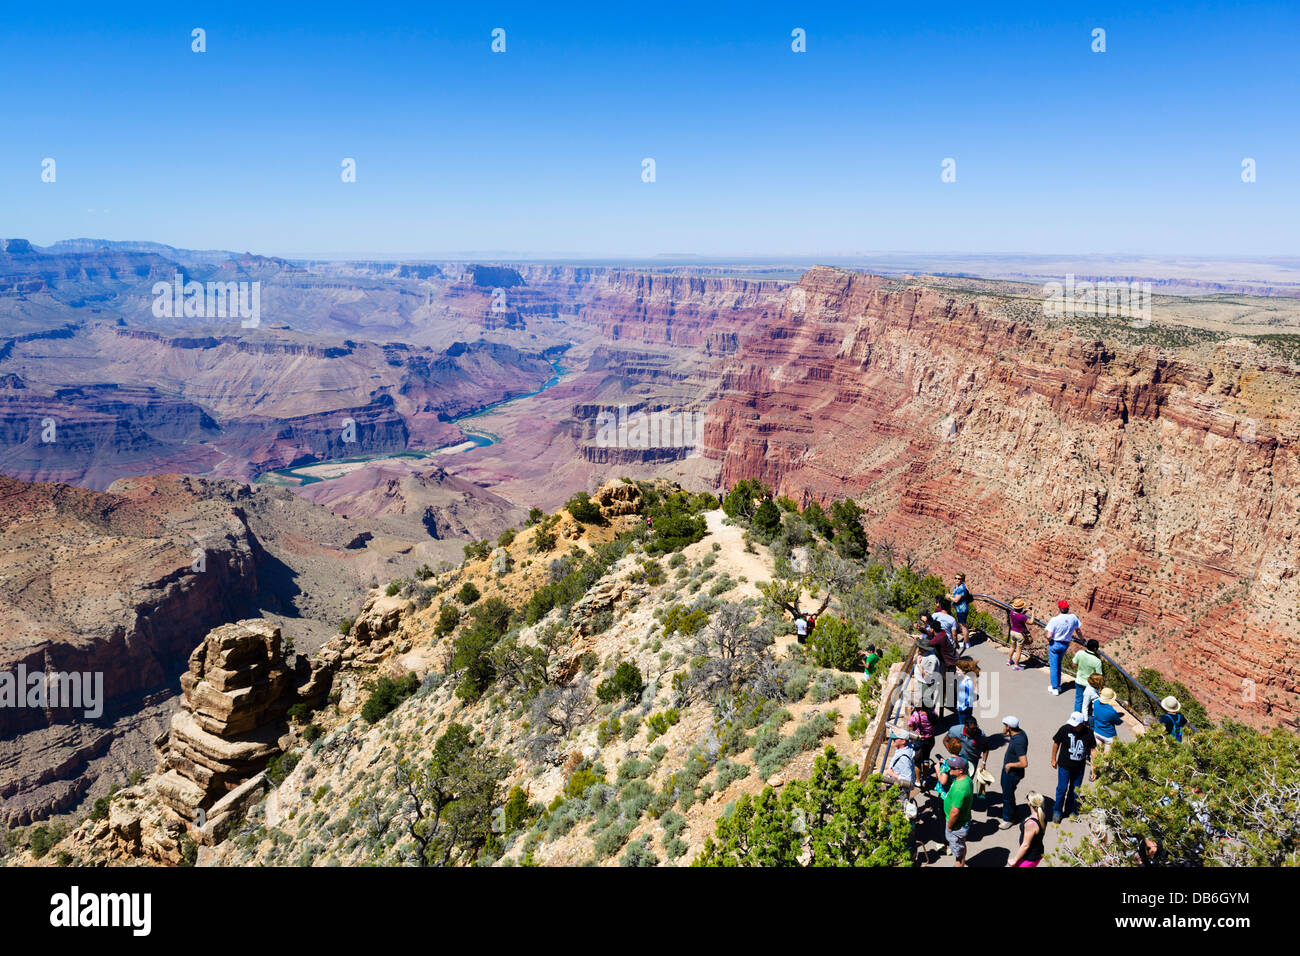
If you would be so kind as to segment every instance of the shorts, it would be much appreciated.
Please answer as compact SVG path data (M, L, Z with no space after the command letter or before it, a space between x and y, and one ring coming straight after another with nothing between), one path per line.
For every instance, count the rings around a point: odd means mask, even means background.
M1098 746L1103 752L1109 749L1113 744L1116 738L1112 737L1105 737L1099 734L1094 734Z
M966 847L969 830L969 824L959 829L955 830L950 829L945 826L945 832L947 843L953 854L955 859L963 859L966 851Z
M1019 649L1023 647L1028 635L1018 632L1011 631L1009 635L1010 644L1013 649Z
M959 624L964 625L966 624L969 612L969 608L965 611L953 611L953 616Z

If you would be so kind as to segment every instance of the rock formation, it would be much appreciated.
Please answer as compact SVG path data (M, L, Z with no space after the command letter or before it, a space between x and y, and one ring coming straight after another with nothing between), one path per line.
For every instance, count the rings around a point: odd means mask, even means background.
M219 842L236 819L264 793L262 770L282 749L281 740L288 731L285 716L290 706L299 702L318 707L328 691L330 672L314 670L300 654L287 662L282 652L280 629L254 618L215 628L193 652L188 670L181 678L183 698L166 735L158 740L160 776L152 784L164 805L179 819L187 823L197 842Z

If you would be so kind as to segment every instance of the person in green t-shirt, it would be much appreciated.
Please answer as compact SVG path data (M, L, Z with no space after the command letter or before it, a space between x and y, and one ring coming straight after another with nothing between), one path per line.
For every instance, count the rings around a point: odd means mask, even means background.
M940 775L940 781L946 790L944 798L945 834L948 845L953 853L955 866L965 867L966 845L972 813L973 797L973 786L969 774L966 760L960 756L948 758L945 762L946 772Z
M874 644L869 644L867 650L864 668L864 676L869 677L873 675L875 667L881 658Z

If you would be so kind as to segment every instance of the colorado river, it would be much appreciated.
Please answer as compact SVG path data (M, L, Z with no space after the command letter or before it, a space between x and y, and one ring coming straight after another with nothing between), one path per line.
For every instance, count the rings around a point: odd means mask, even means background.
M287 486L300 486L343 476L376 462L406 459L423 459L441 455L458 454L480 447L486 447L500 442L500 437L490 432L464 428L462 423L485 416L509 404L536 396L557 384L566 372L557 360L550 360L554 373L538 390L495 402L475 412L455 418L450 422L460 427L467 437L462 441L430 451L408 450L322 461L266 472L259 476L254 483Z

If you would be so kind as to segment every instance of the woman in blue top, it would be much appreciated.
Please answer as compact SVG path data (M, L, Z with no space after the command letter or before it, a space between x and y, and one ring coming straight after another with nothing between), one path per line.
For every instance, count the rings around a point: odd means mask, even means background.
M952 613L957 621L959 634L958 649L960 653L964 653L968 650L970 641L967 623L967 618L970 608L970 593L965 583L965 574L959 572L956 576L956 583L949 598L952 603Z
M1103 687L1098 697L1092 704L1090 725L1100 751L1104 752L1112 746L1116 738L1119 726L1122 721L1122 714L1118 709L1115 691L1109 687ZM1096 768L1094 762L1091 779L1096 779Z

